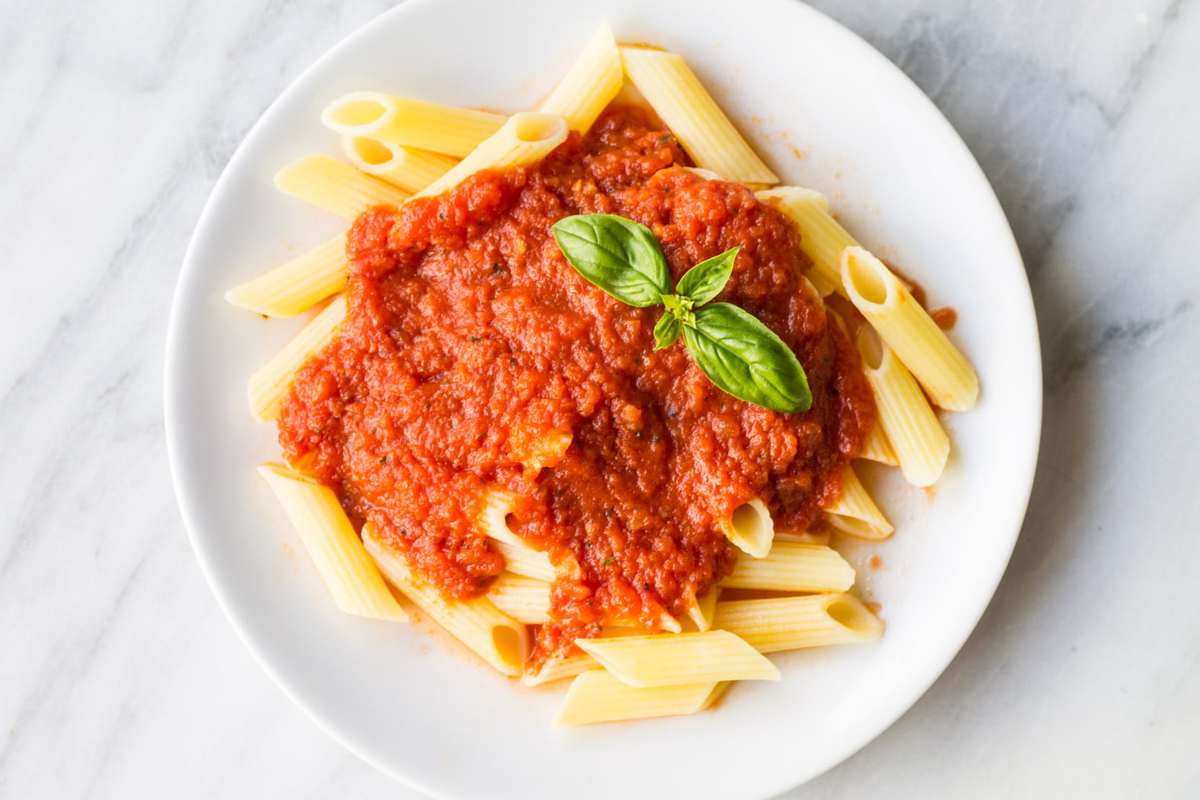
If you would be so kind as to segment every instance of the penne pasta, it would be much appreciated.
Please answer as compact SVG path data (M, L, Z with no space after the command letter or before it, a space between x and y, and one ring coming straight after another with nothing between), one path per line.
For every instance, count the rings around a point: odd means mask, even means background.
M843 593L718 602L714 624L737 635L762 653L832 645L858 643L880 639L883 632L883 623L852 595Z
M711 630L706 632L648 635L576 640L576 645L590 655L620 681L630 686L642 688L707 683L730 680L779 680L779 670L740 638L724 630Z
M347 282L346 234L340 234L311 250L249 281L227 291L225 298L230 304L273 318L291 317L304 311L322 300L343 290Z
M620 92L624 79L621 57L610 27L605 23L595 34L568 72L539 107L538 111L563 117L572 130L585 133L603 110Z
M525 624L543 624L549 621L550 597L551 584L546 582L509 572L505 572L496 578L489 588L487 595L496 607L514 619Z
M562 117L534 112L522 112L513 115L498 131L482 142L452 169L413 197L433 196L444 193L477 172L489 169L504 169L527 165L540 161L564 141L569 131L566 121Z
M503 125L506 118L502 115L470 109L459 108L376 92L365 91L348 94L335 100L321 113L322 124L341 135L367 137L393 145L415 148L460 158L468 154Z
M548 434L524 443L514 442L510 437L510 445L515 452L516 458L524 464L526 476L533 478L543 469L557 465L565 455L573 439L573 434L569 431L553 431Z
M831 506L824 509L829 523L841 532L860 538L869 539L886 539L895 529L878 508L862 484L852 466L848 464L842 475L842 491L837 501Z
M338 608L346 613L374 619L407 622L409 617L388 589L341 506L336 495L329 487L279 464L264 464L257 469L273 491L300 537L318 573Z
M857 457L891 466L898 466L900 462L891 442L888 437L880 421L877 419L867 436Z
M815 592L844 591L854 585L855 571L836 550L825 546L790 542L776 542L766 558L748 558L744 555L739 556L733 570L720 584L725 588L750 589L796 592Z
M290 342L269 361L252 375L248 383L248 399L252 415L260 421L270 421L278 416L280 407L295 374L311 356L325 348L333 339L338 327L345 318L346 302L344 295L338 295L299 332Z
M707 708L719 693L716 688L721 684L707 683L690 685L650 688L636 688L626 685L603 670L589 670L578 675L569 688L556 720L559 725L580 725L691 714Z
M557 572L547 553L532 548L508 528L507 516L512 510L514 499L505 491L491 491L485 500L480 519L480 523L493 545L505 558L507 570L514 574L550 583L557 577Z
M589 670L599 670L599 665L591 656L584 653L579 653L563 657L550 659L541 664L538 668L527 672L522 678L522 684L529 686L536 686L576 676Z
M625 73L662 120L671 130L697 166L713 171L728 181L766 184L778 184L778 178L757 155L733 125L679 54L638 47L620 47Z
M720 594L720 586L713 586L705 594L693 599L689 605L687 613L689 619L697 631L707 631L711 629L716 604Z
M814 190L790 186L781 186L756 192L756 198L777 209L791 220L801 233L801 248L813 264L806 276L823 297L835 291L844 295L840 274L840 255L846 247L857 246L857 241L830 215L828 202L824 195Z
M363 529L363 541L367 550L389 582L437 623L502 674L515 677L520 676L529 651L528 632L526 626L503 614L486 596L463 601L445 598L438 588L415 575L402 555L394 551L380 539L369 522Z
M879 412L880 424L895 448L901 470L909 483L923 487L933 485L944 471L950 449L949 439L917 383L889 347L881 342L873 330L864 325L857 338L857 345L863 360L864 371L871 386Z
M324 154L311 154L287 165L275 175L275 184L277 189L352 222L360 213L376 205L400 206L408 199L409 194L386 182L361 172L349 164Z
M976 404L979 388L977 376L970 364L899 279L877 258L863 248L846 248L841 257L841 277L848 297L926 391L933 403L942 408L954 411L967 411Z
M760 498L754 498L734 509L729 519L720 521L721 528L727 539L745 553L756 558L763 558L769 553L774 535L774 524L769 510Z
M350 162L360 171L391 184L406 192L412 193L420 191L446 173L457 163L457 159L432 152L387 143L366 136L344 136L342 140L343 149Z

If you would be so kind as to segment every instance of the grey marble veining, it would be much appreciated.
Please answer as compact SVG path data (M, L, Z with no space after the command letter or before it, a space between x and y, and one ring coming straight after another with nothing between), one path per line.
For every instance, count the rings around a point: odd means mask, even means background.
M0 202L5 289L0 299L0 629L0 797L409 796L327 738L269 682L221 616L187 545L171 491L162 437L161 384L167 307L188 237L210 188L242 136L287 82L337 40L391 4L254 0L74 3L67 0L12 0L0 7L0 147L6 155ZM1046 400L1042 455L1031 508L1009 572L978 630L940 681L899 723L855 757L787 797L1186 797L1200 795L1200 605L1195 587L1200 561L1200 471L1194 458L1200 315L1200 0L1022 0L1012 3L818 0L813 4L864 36L914 78L960 131L992 182L1016 232L1033 285L1044 349Z

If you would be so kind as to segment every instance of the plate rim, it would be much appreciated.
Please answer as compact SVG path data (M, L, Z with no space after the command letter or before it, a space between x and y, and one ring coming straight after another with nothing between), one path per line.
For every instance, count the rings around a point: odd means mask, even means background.
M235 633L270 679L326 734L363 761L408 788L433 797L457 797L454 789L410 772L402 772L364 748L315 708L270 659L242 622L215 567L197 521L196 499L186 486L180 413L181 364L177 354L183 329L185 299L197 272L196 249L242 164L268 119L330 61L378 28L416 8L434 4L437 0L406 0L353 29L298 73L263 111L238 144L209 193L185 249L170 307L165 346L163 379L164 431L172 486L189 541L207 583ZM781 780L770 782L769 797L807 783L847 760L891 727L922 699L958 656L978 626L1005 575L1026 519L1039 459L1044 408L1042 360L1040 332L1028 274L1010 222L985 172L950 121L908 74L857 33L818 9L796 0L763 0L802 23L805 13L819 18L877 68L897 74L916 105L922 105L973 171L971 177L985 187L986 202L1004 223L1004 240L1011 250L1008 255L1020 269L1017 297L1028 316L1036 348L1030 354L1033 398L1028 435L1032 441L1026 462L1019 465L1022 479L1014 483L1019 508L1001 559L997 557L986 593L981 591L961 637L938 667L929 671L927 680L918 681L919 690L878 718L876 724L864 726L858 736L850 736L830 761L818 770L784 774Z

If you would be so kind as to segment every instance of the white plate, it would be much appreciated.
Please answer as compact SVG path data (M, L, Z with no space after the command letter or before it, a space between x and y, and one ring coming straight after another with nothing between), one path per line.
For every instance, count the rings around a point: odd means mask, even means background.
M300 77L262 117L226 168L197 226L175 297L166 364L166 423L175 486L195 549L217 597L243 638L286 692L353 751L403 781L437 796L519 798L644 796L763 797L809 779L862 747L914 703L948 664L977 622L1001 577L1020 527L1032 482L1040 427L1041 371L1035 319L1020 256L994 194L965 146L931 103L881 55L832 21L792 0L729 3L725 0L619 0L499 2L488 0L410 0L351 36ZM549 90L602 19L624 40L655 42L684 54L714 94L786 180L826 191L844 222L869 245L929 288L933 305L954 305L961 319L953 333L979 369L983 390L977 410L947 418L956 452L934 499L889 480L882 497L899 531L879 549L884 568L862 571L867 591L882 604L888 634L879 645L780 655L782 682L737 685L716 712L683 718L565 730L550 725L561 695L516 688L417 628L362 621L337 612L253 465L277 455L272 427L253 424L246 411L245 378L292 335L301 321L268 322L224 304L223 290L338 231L340 224L274 191L270 177L283 164L314 149L337 153L337 142L317 122L320 108L343 91L379 88L454 104L527 109Z

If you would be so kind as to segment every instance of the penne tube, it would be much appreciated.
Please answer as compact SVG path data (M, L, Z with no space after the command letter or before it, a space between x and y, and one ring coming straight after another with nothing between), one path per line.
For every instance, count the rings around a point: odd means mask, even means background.
M566 121L558 116L533 112L522 112L513 115L498 131L482 142L454 167L413 197L434 196L448 191L470 176L482 170L515 168L540 161L564 141L569 131Z
M520 681L527 686L536 686L576 676L589 670L600 670L599 664L589 655L585 653L577 653L569 656L547 660L535 669L527 672Z
M863 360L864 370L872 389L879 412L880 423L895 448L901 470L909 483L922 487L933 485L944 471L950 449L949 439L916 381L887 345L882 343L872 329L864 325L857 338L857 345Z
M977 375L967 360L904 285L881 261L864 249L856 247L846 249L841 256L841 279L848 297L926 391L934 404L947 410L964 411L974 407L978 397L979 387Z
M324 299L343 290L347 282L348 266L346 255L346 237L343 233L261 275L226 292L225 299L231 304L273 318L283 318L297 315Z
M760 498L754 498L734 509L729 519L721 521L720 526L727 539L745 553L756 558L763 558L769 553L774 535L774 524L769 510Z
M496 607L509 616L525 624L543 624L549 622L550 596L551 584L546 582L509 572L505 572L497 577L490 586L487 595Z
M347 94L335 100L322 112L321 119L325 126L341 135L367 137L393 145L415 148L460 158L468 154L503 125L506 118L502 115L470 109L459 108L376 92L363 91Z
M384 181L363 173L347 163L323 154L311 154L287 165L275 175L275 185L279 190L352 222L360 213L376 205L400 206L408 199L409 194Z
M620 92L624 79L621 57L609 25L604 24L595 34L568 72L539 107L538 111L563 117L572 130L585 133L604 109Z
M891 442L888 437L880 421L877 419L867 436L857 457L863 459L892 466L898 466L900 462Z
M713 683L651 688L633 688L621 682L603 670L589 670L578 675L569 688L556 720L559 725L579 725L692 714L707 708L719 693L717 684Z
M412 571L405 558L382 541L372 525L368 523L363 530L363 539L366 549L388 581L432 619L498 671L507 676L520 677L529 651L528 631L525 626L504 614L485 596L463 601L445 598L438 587L425 581Z
M844 295L840 274L840 257L843 250L858 244L844 228L830 215L828 202L824 195L812 189L789 186L782 186L755 192L760 201L777 209L791 220L801 233L801 248L813 264L806 275L822 297L835 291Z
M794 592L817 592L844 591L854 585L855 571L836 550L826 546L788 542L776 542L767 557L759 559L739 556L732 571L720 584L725 588L752 589Z
M716 604L720 594L720 586L713 586L704 594L692 599L687 610L688 618L696 630L701 632L711 630L712 622Z
M260 421L269 421L277 418L283 400L296 373L309 358L322 350L333 341L337 328L346 316L346 300L343 294L336 297L301 330L290 342L269 361L252 375L248 383L248 396L251 414Z
M551 583L557 578L557 572L547 553L534 549L512 532L507 523L507 515L511 512L515 499L505 491L492 490L485 499L480 518L480 524L496 549L504 556L508 572L545 582Z
M325 485L279 464L264 464L257 469L281 504L304 545L318 573L338 608L346 613L369 618L405 622L409 619L387 587L347 517L334 492Z
M880 639L883 632L883 623L852 595L844 593L718 602L714 624L739 636L762 653L832 645L858 643Z
M344 136L342 140L343 149L350 162L360 171L391 184L406 192L412 193L420 191L446 173L457 163L457 159L432 152L387 143L366 136Z
M712 630L705 632L679 633L576 640L575 644L590 655L615 677L627 685L642 688L708 683L731 680L779 680L779 670L743 640L725 630Z
M621 47L620 51L626 75L662 120L671 130L697 166L714 171L725 180L750 183L777 184L779 179L761 160L723 112L680 55L674 53L638 47Z
M832 505L824 509L829 523L843 533L860 538L877 540L887 538L895 529L882 513L862 484L852 466L847 463L842 475L842 491L837 501Z

